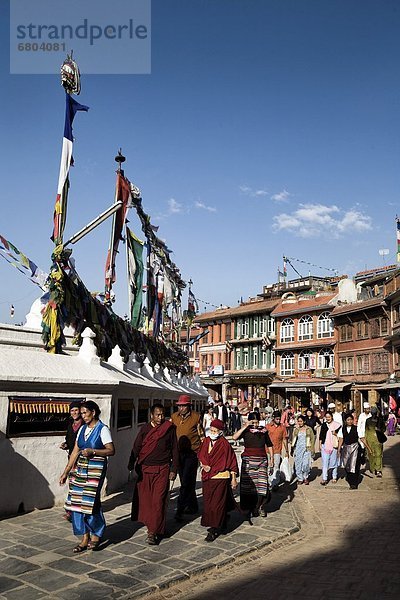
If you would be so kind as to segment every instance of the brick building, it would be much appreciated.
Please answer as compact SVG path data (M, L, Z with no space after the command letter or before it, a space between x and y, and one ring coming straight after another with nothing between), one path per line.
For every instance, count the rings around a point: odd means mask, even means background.
M289 292L284 295L272 313L276 321L276 367L277 375L270 388L274 395L274 404L283 407L287 401L298 410L311 404L318 405L325 400L328 386L335 382L335 333L331 316L333 310L336 294L323 291L299 295Z

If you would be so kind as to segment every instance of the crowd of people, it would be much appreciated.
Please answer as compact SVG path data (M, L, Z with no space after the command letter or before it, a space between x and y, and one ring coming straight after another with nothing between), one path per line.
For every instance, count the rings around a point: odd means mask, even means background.
M166 533L166 516L171 487L179 474L180 485L175 514L176 522L183 522L186 515L197 515L199 510L196 488L198 468L201 472L202 502L201 524L207 528L206 542L212 542L227 529L228 513L235 508L251 523L252 517L266 517L271 493L284 482L309 485L312 466L316 453L320 452L322 464L321 485L336 484L339 476L339 467L343 467L350 489L357 489L360 482L360 469L368 460L370 472L378 478L382 477L383 445L387 435L395 435L397 428L397 419L381 413L377 407L364 403L362 412L358 417L354 411L338 412L334 403L328 404L327 409L314 411L311 407L297 414L289 404L282 412L269 406L242 414L237 407L230 407L219 399L200 414L192 409L190 395L179 396L176 412L167 420L163 405L156 403L150 409L150 421L138 430L127 466L133 475L133 493L131 519L147 526L147 544L156 546ZM70 418L65 443L60 447L68 452L68 462L60 478L60 486L68 482L68 492L65 504L66 518L71 521L74 534L82 538L72 551L78 553L99 549L106 525L101 506L101 491L106 475L108 457L114 455L115 451L109 428L100 420L100 407L91 400L80 403L74 401L70 406ZM239 484L239 468L235 448L242 444ZM239 486L239 500L235 499L233 491ZM288 456L293 456L293 472Z

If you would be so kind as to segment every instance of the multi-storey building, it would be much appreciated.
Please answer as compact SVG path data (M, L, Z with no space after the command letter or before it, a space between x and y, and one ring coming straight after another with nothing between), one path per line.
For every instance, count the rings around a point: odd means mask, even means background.
M222 308L210 313L206 313L197 317L196 321L208 334L201 339L199 345L200 367L202 383L212 391L221 394L224 400L234 405L245 399L250 405L256 404L264 405L268 398L268 387L275 374L275 356L273 347L275 338L275 324L270 312L276 306L277 300L262 301L256 298L233 308Z
M276 320L276 367L277 375L270 388L275 394L274 403L281 407L288 401L297 409L308 406L312 403L317 405L325 399L328 386L335 382L335 333L331 314L334 308L335 294L324 291L296 296L292 291L284 294L276 308L272 311L272 315Z
M275 327L275 320L271 314L279 300L262 300L254 299L231 310L232 328L233 335L230 345L232 352L231 367L229 371L229 380L227 388L227 398L234 403L246 400L249 405L265 406L269 399L269 386L275 375L275 352L274 348L276 336Z
M212 397L220 395L225 399L227 379L225 373L230 370L231 349L229 345L231 338L231 309L226 307L222 307L214 311L197 316L195 325L200 326L203 334L199 342L197 354L202 383L207 387Z
M374 404L380 399L378 392L382 387L392 369L392 360L390 348L390 325L389 314L383 295L377 297L348 304L336 306L332 312L337 334L336 354L337 358L337 375L340 380L333 391L334 396L346 404L350 402L355 409L361 412L363 400Z

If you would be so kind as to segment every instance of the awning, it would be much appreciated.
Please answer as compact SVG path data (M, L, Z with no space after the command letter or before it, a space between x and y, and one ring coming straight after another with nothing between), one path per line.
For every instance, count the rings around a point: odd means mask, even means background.
M311 388L316 388L320 389L325 388L333 383L332 381L322 381L318 382L275 382L270 384L269 388L284 388L290 390L306 391L306 389Z
M346 388L351 386L353 384L350 382L336 382L331 385L327 386L326 389L327 392L331 392L342 391Z
M376 387L375 389L393 389L400 388L400 383L383 383Z

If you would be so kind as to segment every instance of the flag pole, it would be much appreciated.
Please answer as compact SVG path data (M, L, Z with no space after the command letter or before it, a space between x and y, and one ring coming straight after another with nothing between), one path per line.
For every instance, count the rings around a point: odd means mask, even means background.
M190 348L189 344L190 340L190 334L192 321L188 314L187 319L187 340L186 344L187 348L187 352L189 353L189 348ZM192 282L191 277L188 282L188 290L189 296L190 298L191 291L191 287L193 284L193 280Z
M53 223L53 232L51 238L56 246L63 244L63 236L66 220L68 195L70 183L69 182L69 173L70 167L73 163L73 157L72 153L73 143L72 124L77 111L88 111L88 107L80 104L72 98L72 94L79 95L81 88L79 67L72 57L72 52L67 57L61 67L61 83L64 88L66 100L64 130L61 156L56 200L54 208Z

